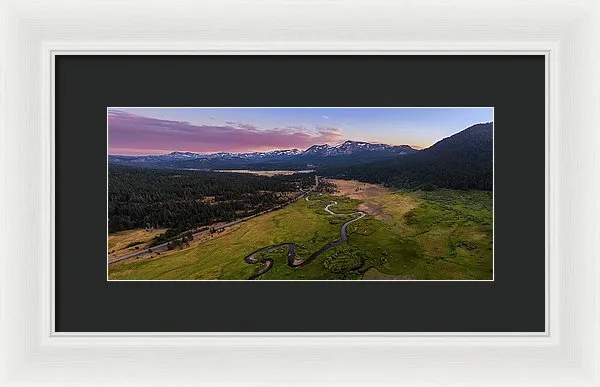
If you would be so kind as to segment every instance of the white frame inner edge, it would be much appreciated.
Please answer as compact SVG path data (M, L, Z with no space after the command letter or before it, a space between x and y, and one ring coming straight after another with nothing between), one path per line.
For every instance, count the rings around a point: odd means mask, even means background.
M328 386L389 385L600 386L600 236L600 182L598 178L600 135L600 17L596 1L557 1L552 3L522 0L485 2L435 0L403 5L377 0L368 9L361 1L313 3L300 3L268 0L259 8L240 0L199 3L184 0L170 8L166 2L132 0L111 9L106 2L61 0L46 5L33 0L0 2L0 183L0 236L4 249L0 263L0 384L9 386L258 385ZM166 334L162 333L100 334L66 334L53 331L54 167L53 55L60 54L286 54L469 55L542 54L546 56L546 233L547 325L545 334L394 333L374 334Z

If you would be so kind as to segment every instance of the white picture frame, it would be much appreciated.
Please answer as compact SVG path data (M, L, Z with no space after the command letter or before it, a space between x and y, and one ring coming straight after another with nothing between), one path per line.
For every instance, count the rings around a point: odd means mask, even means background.
M256 3L240 0L206 2L141 0L122 2L59 0L45 3L33 0L7 0L0 3L0 221L0 386L214 386L357 386L362 385L453 386L600 386L600 184L599 173L600 123L600 14L597 1L544 1L526 0L477 2L468 0L305 2L267 0ZM347 54L444 54L542 54L546 56L546 137L546 195L546 331L542 334L447 333L331 334L67 334L55 332L53 321L54 197L54 166L53 57L61 53L98 54Z

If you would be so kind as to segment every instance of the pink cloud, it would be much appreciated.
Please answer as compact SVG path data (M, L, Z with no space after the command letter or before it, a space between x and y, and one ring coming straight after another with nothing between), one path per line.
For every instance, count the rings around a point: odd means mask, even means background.
M344 139L341 128L318 128L315 132L299 126L262 130L248 123L232 122L227 122L223 125L196 125L183 121L175 121L146 117L112 109L108 114L108 126L109 154L138 154L142 151L146 154L167 153L162 150L177 151L189 151L203 153L208 153L224 151L235 152L266 151L276 149L287 149L292 148L305 149L315 144L334 143Z

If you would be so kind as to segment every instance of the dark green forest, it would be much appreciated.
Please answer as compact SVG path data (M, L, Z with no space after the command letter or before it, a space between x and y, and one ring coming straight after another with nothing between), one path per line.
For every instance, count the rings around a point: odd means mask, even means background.
M493 123L486 123L472 126L456 134L438 142L431 147L417 153L386 160L341 168L331 168L318 172L326 176L345 179L353 179L400 188L429 190L437 188L445 188L465 190L493 190Z
M108 192L108 206L109 232L138 228L154 227L169 228L168 235L174 235L184 231L222 221L229 221L260 212L291 200L289 193L307 189L314 185L314 174L278 175L271 177L240 173L228 173L201 171L143 169L121 166L109 165Z

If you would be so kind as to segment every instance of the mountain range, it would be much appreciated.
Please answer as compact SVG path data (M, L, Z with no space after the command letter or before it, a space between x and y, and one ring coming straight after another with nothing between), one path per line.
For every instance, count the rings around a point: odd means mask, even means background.
M165 155L147 156L125 156L109 155L108 163L140 167L212 170L216 169L295 170L315 169L323 176L351 179L410 189L443 187L457 189L470 189L493 190L493 122L473 125L422 150L418 150L406 145L396 146L355 141L347 141L334 147L326 144L312 146L303 151L297 149L279 150L268 152L200 154L189 152L173 152Z
M303 151L297 149L277 150L267 152L233 153L222 152L211 154L204 154L189 152L174 152L163 155L137 156L129 156L109 155L108 159L109 163L134 166L161 168L209 169L237 169L244 168L263 169L282 168L293 169L320 168L335 165L345 165L384 159L390 157L411 154L419 151L407 145L393 146L389 145L355 141L347 141L334 147L327 144L312 146Z

